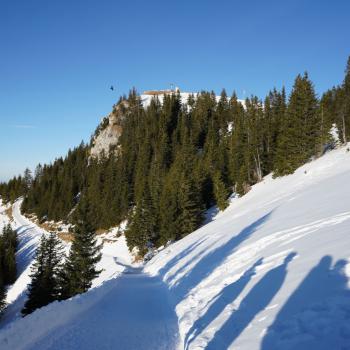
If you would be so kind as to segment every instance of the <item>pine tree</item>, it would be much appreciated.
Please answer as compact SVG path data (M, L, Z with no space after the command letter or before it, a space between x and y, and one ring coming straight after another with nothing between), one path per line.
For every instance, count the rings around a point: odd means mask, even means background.
M179 215L177 218L177 222L176 226L178 230L177 234L175 238L179 239L183 237L197 229L203 220L202 209L202 205L198 194L198 190L192 180L189 177L185 178L185 176L179 184L178 193L179 211Z
M286 117L283 122L279 136L276 154L276 159L274 167L274 176L282 176L292 173L300 166L310 159L310 157L319 153L321 140L321 128L320 117L317 100L313 85L309 79L306 72L303 76L298 75L295 81L289 100Z
M349 141L350 139L350 56L349 56L345 72L345 77L342 85L343 95L343 107L340 114L341 120L341 129L342 141L345 143Z
M244 175L239 173L241 168L245 163L247 158L245 154L248 148L248 142L246 121L244 109L242 105L237 99L235 92L230 101L231 111L233 118L233 128L229 142L229 159L230 175L231 183L237 184L239 178L240 178Z
M9 224L3 228L2 236L0 236L0 263L1 267L2 279L4 285L11 284L15 282L17 276L16 259L15 255L18 243L17 240L17 236L16 231L12 230L10 224Z
M228 205L228 198L229 192L224 183L222 180L221 174L217 171L214 176L213 179L214 190L214 194L216 202L217 205L220 210L224 210Z
M151 198L148 189L145 189L142 197L141 197L129 219L128 229L125 233L130 251L135 247L139 247L139 254L142 256L147 252L148 246L150 243L155 241L158 237L156 231L155 209L153 206Z
M101 260L101 255L100 251L101 247L97 245L94 228L89 221L91 214L91 207L87 201L83 201L81 206L78 208L79 214L79 220L76 225L74 234L74 238L69 255L66 261L62 277L62 298L68 298L77 294L86 292L92 286L92 280L98 276L101 270L97 270L96 265Z
M177 171L176 166L173 165L165 179L164 184L160 198L160 207L159 211L160 215L160 237L159 244L164 244L171 240L175 240L180 230L177 226L178 222L178 218L180 213L178 198L178 184L179 184Z
M32 185L33 181L32 173L29 168L26 168L24 174L24 192L26 195L29 191Z
M60 295L60 286L59 284L62 266L63 248L55 233L50 233L49 237L42 236L36 255L35 261L32 268L31 281L28 291L28 299L25 304L22 313L24 316L30 314L35 310L52 302L59 299Z

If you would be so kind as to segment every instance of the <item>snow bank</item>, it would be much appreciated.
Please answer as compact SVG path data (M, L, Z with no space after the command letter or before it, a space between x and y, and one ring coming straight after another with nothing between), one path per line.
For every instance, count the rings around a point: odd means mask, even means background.
M100 288L96 288L85 294L79 295L66 301L59 302L57 301L42 308L24 318L12 323L0 332L0 349L11 349L13 350L28 349L44 335L56 327L64 326L67 322L87 309L96 303L102 298L113 288L115 281L110 281Z

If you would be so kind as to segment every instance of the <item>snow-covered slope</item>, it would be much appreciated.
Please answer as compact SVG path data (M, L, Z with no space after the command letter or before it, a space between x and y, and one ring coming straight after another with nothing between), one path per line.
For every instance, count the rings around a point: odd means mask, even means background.
M8 288L6 301L8 306L3 316L0 321L0 329L9 323L21 317L20 311L23 307L26 297L27 288L30 281L31 268L35 254L36 249L43 234L48 233L34 224L20 213L21 199L14 203L12 212L13 218L12 225L17 231L19 241L19 245L16 257L18 277L15 283ZM98 244L104 242L102 250L102 258L98 265L98 269L102 272L93 282L92 288L99 286L104 282L118 276L126 267L131 265L131 257L128 250L124 236L115 239L116 230L112 230L111 232L99 237ZM5 216L4 207L0 202L1 225L3 225L9 222L9 218ZM69 244L62 242L68 253Z
M153 275L160 274L168 286L175 303L184 349L241 349L248 350L261 349L265 350L298 349L350 349L350 294L349 287L350 265L350 152L344 147L327 154L321 158L300 168L293 175L277 179L267 177L242 198L234 199L228 209L214 217L213 221L182 240L165 249L147 265L146 270Z
M268 176L244 197L232 199L229 207L212 218L210 222L192 234L164 249L141 269L130 267L118 277L102 283L119 273L105 273L98 282L99 287L67 301L54 303L37 311L25 318L12 323L0 332L0 349L159 349L210 349L271 350L350 349L350 183L350 153L345 146L299 168L295 174L277 179ZM118 265L113 247L104 253L106 265ZM178 345L177 321L181 339ZM120 260L120 266L127 265Z
M5 226L10 222L8 215L6 213L6 207L3 203L1 197L0 200L0 236L2 233L2 231Z
M22 200L18 200L12 207L12 214L13 216L12 227L16 229L19 240L19 244L16 256L17 269L18 277L15 283L8 288L6 301L8 306L4 315L0 321L0 327L19 317L20 317L20 311L22 308L26 299L26 294L27 286L30 282L30 276L31 267L35 253L37 247L41 236L45 231L36 226L23 216L20 214L20 207Z

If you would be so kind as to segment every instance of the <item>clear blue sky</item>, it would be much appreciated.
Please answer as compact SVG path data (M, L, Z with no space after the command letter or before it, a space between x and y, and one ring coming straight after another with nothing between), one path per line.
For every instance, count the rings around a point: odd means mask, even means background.
M141 92L146 89L168 88L171 82L186 91L213 90L219 93L224 86L230 94L234 89L241 98L253 94L263 98L270 88L285 85L288 91L296 75L307 70L319 94L342 81L347 58L350 54L350 0L330 0L240 1L230 0L172 1L62 0L58 1L26 0L0 0L0 181L23 171L28 166L32 168L38 163L50 162L84 140L88 140L102 116L107 114L120 95L126 93L133 85ZM110 84L116 85L116 92L109 91Z

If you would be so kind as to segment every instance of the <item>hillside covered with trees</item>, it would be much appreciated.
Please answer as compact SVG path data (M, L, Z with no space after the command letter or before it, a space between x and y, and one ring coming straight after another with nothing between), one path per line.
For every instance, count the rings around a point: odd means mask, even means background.
M301 165L313 158L321 155L337 141L330 134L331 129L338 132L340 142L344 143L350 140L350 58L342 84L329 90L319 98L307 73L296 77L292 91L287 97L284 89L270 91L263 101L253 95L242 104L234 93L229 97L224 89L218 100L213 92L204 92L190 96L186 104L181 103L179 92L164 96L163 104L154 98L149 107L144 108L136 91L132 90L122 101L128 101L122 127L123 131L116 148L98 158L90 156L90 145L82 144L51 164L37 167L33 177L28 170L23 177L18 177L0 185L0 194L5 201L12 201L19 196L24 195L23 212L36 214L42 220L61 220L76 223L81 219L82 208L89 206L89 217L85 218L94 230L101 228L107 229L128 218L129 223L126 235L129 248L138 247L143 255L149 245L160 246L170 240L178 240L198 228L203 222L203 212L215 204L222 210L228 205L228 198L231 192L241 196L249 191L250 187L272 171L275 177L291 174Z

